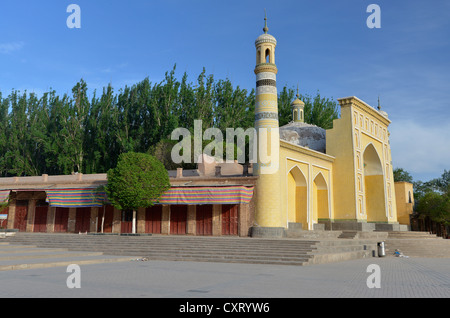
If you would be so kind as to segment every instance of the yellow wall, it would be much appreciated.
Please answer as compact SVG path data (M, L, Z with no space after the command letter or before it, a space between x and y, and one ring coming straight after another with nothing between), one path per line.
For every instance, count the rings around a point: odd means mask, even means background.
M283 141L280 141L280 165L279 176L281 180L280 186L281 192L281 201L280 218L284 228L291 222L302 223L303 230L313 229L313 224L318 222L319 219L326 219L333 218L332 190L330 187L332 176L333 162L334 158L319 152ZM320 181L323 176L323 182Z
M366 209L365 213L367 216L367 222L387 222L385 200L384 196L383 177L382 175L375 175L371 176L365 176L365 189Z
M287 197L288 211L288 220L291 222L302 223L304 229L307 229L307 190L306 186L297 186L292 171L289 172L287 177L288 181L288 193Z
M396 201L397 213L398 223L403 224L410 225L410 216L413 212L414 202L413 188L413 184L406 182L395 182L395 191ZM411 203L410 201L409 192L411 196Z
M328 194L328 190L318 190L316 196L318 201L317 206L317 217L316 221L319 219L329 219L329 213Z
M327 153L335 158L333 170L334 212L335 219L346 220L354 220L362 222L382 222L397 223L397 212L393 182L393 176L388 127L390 123L389 119L376 110L355 97L349 97L338 100L341 106L341 117L333 122L333 128L326 131L327 143ZM380 167L376 173L368 171L364 156L371 152L371 158L377 157L378 162L372 166ZM372 198L377 197L376 203ZM372 150L376 152L375 157ZM366 214L368 210L371 215Z
M355 160L353 148L353 142L351 116L351 107L341 108L341 118L333 121L333 128L326 131L326 150L329 155L335 157L333 168L333 182L334 204L334 219L352 220L357 219L356 206L356 201L355 180Z

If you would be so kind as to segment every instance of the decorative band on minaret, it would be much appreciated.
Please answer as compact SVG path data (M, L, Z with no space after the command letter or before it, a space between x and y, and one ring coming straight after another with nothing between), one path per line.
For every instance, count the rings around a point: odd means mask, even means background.
M273 36L267 33L267 17L265 17L265 25L263 29L264 33L257 38L255 42L256 52L256 66L254 72L256 76L255 128L257 132L258 142L258 159L254 169L254 173L259 176L256 194L256 210L255 221L261 227L280 227L280 198L279 155L279 128L276 79L277 69L275 62L275 49L277 42Z

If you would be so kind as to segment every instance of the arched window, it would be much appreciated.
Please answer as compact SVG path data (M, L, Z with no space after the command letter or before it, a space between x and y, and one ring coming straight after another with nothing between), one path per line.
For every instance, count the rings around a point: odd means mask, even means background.
M270 49L268 49L270 48L266 49L265 54L266 63L270 63Z
M412 203L411 192L412 191L408 191L408 195L409 199L408 197L408 203Z

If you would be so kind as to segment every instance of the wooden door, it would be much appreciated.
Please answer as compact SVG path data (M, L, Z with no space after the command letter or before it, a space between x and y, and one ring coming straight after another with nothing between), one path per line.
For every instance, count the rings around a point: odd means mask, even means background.
M17 202L16 200L15 218L14 227L20 231L26 231L27 223L28 205L28 201L24 200L18 200Z
M46 232L47 230L47 222L48 206L44 205L40 206L36 206L35 211L34 223L34 227L33 231L36 232Z
M57 232L67 232L68 228L69 208L67 208L57 207L55 211L55 216L54 231Z
M75 233L79 233L90 232L90 226L91 208L89 207L84 207L80 208L77 208L76 211L75 232Z
M132 233L132 227L133 211L131 210L125 210L127 211L122 211L121 229L121 233Z
M111 233L112 231L113 220L114 212L114 207L111 205L106 205L99 209L98 219L97 226L97 232L101 233L102 231L102 221L103 223L103 233Z
M145 219L145 233L161 234L161 224L162 210L162 206L160 205L155 205L155 206L147 208L146 210Z
M6 208L0 209L0 214L6 215L6 219L0 219L0 228L2 228L6 229L8 224L8 219L9 209L8 207L4 207Z
M187 205L171 205L170 208L170 234L186 234L187 218Z
M222 235L238 235L238 205L222 205Z
M212 235L212 218L213 206L211 205L197 205L196 208L196 235Z

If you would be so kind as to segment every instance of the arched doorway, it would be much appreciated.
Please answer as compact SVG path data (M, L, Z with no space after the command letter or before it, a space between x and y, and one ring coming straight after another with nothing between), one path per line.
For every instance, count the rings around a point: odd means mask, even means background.
M302 229L308 229L307 214L307 183L305 177L299 168L296 166L289 171L288 176L288 222L302 223Z
M369 144L364 151L363 157L364 165L364 183L365 205L367 217L367 222L387 222L385 199L384 181L383 170L380 158L373 144Z
M330 219L329 215L328 192L328 187L324 177L323 177L322 173L318 173L314 180L313 185L313 223L318 223L318 219Z

